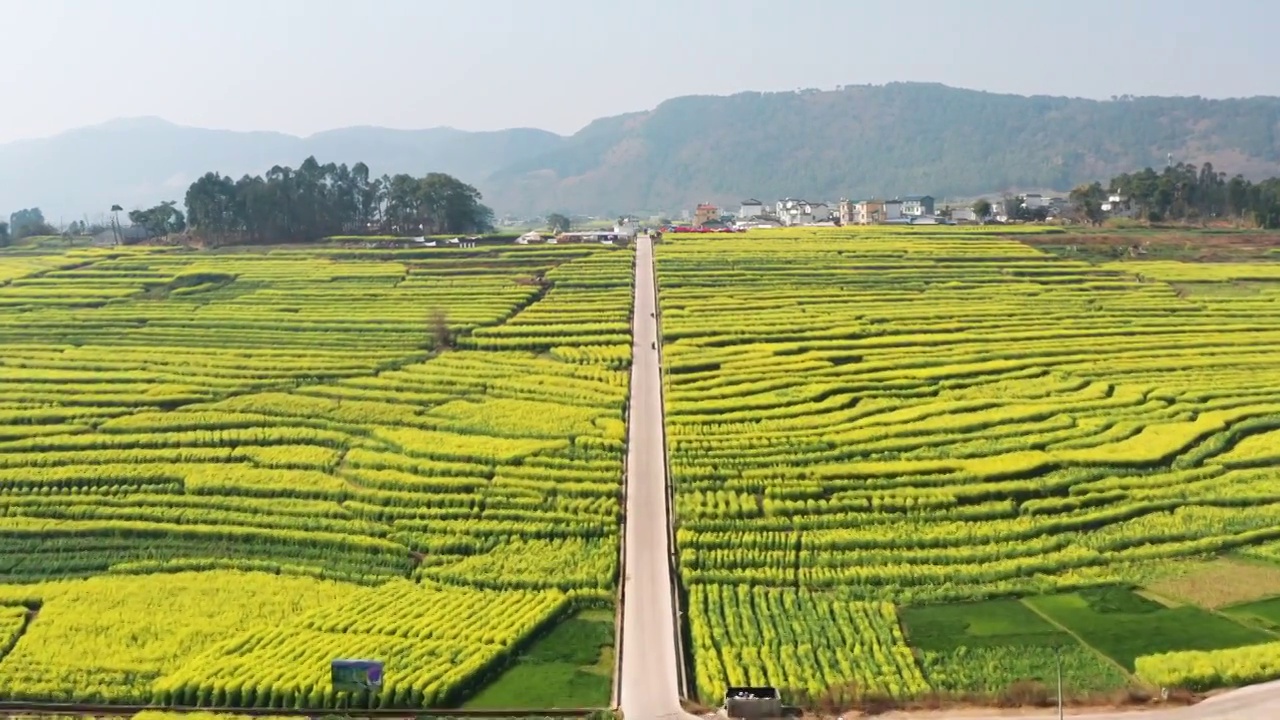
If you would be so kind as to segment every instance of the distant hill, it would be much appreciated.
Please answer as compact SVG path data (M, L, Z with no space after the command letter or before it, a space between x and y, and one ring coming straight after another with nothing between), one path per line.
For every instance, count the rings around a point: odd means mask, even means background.
M995 94L921 83L896 83L883 86L851 86L836 90L684 97L666 101L653 110L597 120L570 137L528 129L475 133L443 128L417 131L351 127L301 138L275 133L247 133L183 128L153 118L117 121L41 140L0 145L0 211L37 204L54 220L118 203L128 206L181 198L191 180L210 169L236 176L282 164L295 165L312 153L323 162L367 162L375 173L445 171L482 189L486 202L501 212L532 214L555 210L607 214L684 209L702 200L730 205L748 196L768 200L788 196L827 200L874 195L970 196L1012 189L1068 189L1076 184L1167 161L1212 162L1217 169L1255 179L1280 174L1280 97L1210 100L1199 98L1139 98L1108 101Z
M106 212L114 202L129 208L149 206L165 199L182 202L188 185L211 169L236 178L248 173L259 174L278 164L296 166L311 154L322 162L366 162L375 176L383 173L444 171L474 184L504 166L546 152L565 141L563 137L542 130L520 129L474 133L445 128L409 131L358 127L329 131L302 138L274 132L239 132L182 127L157 118L139 118L114 121L71 131L50 138L0 145L0 216L22 207L39 206L51 222Z
M993 94L931 84L901 83L884 86L855 86L827 92L743 93L727 97L683 97L664 102L652 111L598 121L545 154L517 162L486 180L495 206L510 209L572 208L615 212L636 209L691 208L698 200L732 204L749 196L767 200L790 196L824 200L875 195L971 196L1009 189L1070 189L1074 184L1148 166L1163 167L1170 152L1176 162L1213 162L1214 168L1255 178L1280 174L1280 97L1240 99L1158 98L1106 101Z

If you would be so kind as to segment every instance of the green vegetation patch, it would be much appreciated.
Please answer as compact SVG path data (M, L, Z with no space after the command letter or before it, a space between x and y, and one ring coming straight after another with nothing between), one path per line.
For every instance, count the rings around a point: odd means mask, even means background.
M1257 625L1275 631L1280 631L1280 598L1271 598L1269 599L1236 605L1222 610L1225 614L1250 624Z
M901 612L908 639L911 645L923 650L948 651L962 647L1028 645L1051 647L1058 644L1074 643L1070 636L1055 627L1017 600L1004 599L981 602L903 608Z
M1244 626L1224 617L1193 606L1167 607L1122 588L1103 588L1072 593L1032 598L1026 602L1076 635L1085 642L1132 671L1137 656L1183 650L1212 650L1265 642L1273 638L1262 632Z
M1016 600L995 600L982 602L907 608L901 612L909 643L918 650L921 666L930 685L941 692L996 696L1013 695L1018 684L1056 685L1057 662L1061 662L1064 692L1072 696L1124 687L1126 679L1117 667Z
M613 644L615 635L613 610L584 610L565 620L537 641L492 683L487 686L464 706L469 709L607 707L611 701Z

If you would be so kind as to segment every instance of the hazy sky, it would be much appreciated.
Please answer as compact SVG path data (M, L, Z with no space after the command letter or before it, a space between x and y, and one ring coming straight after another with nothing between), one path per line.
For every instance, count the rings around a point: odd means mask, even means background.
M652 107L667 97L915 80L1002 92L1106 98L1116 94L1229 96L1280 95L1279 1L1271 0L1078 0L1063 3L1015 0L602 0L0 0L0 142L41 136L118 117L156 115L181 124L242 130L267 129L299 134L352 125L418 128L444 125L477 130L529 125L569 134L596 117Z

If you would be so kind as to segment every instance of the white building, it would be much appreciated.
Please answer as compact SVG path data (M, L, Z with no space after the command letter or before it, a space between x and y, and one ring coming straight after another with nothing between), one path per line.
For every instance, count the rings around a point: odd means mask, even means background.
M799 199L788 198L776 202L776 213L779 220L784 226L792 226L809 224L815 221L815 204ZM820 203L816 205L823 213L820 219L825 220L827 216L826 206Z
M776 211L779 221L784 225L788 226L807 225L822 222L828 222L831 218L831 212L829 207L826 203L818 202L810 202L798 199L788 198L776 203Z
M951 210L951 219L956 222L974 222L979 221L973 209L969 208L955 208Z
M633 239L638 234L639 228L631 218L624 218L614 224L614 232L617 236Z
M1029 210L1048 206L1048 202L1041 194L1035 193L1024 195L1023 198L1023 205Z
M903 203L899 200L888 200L884 202L882 214L880 220L882 222L889 222L898 221L903 219Z
M907 196L900 198L902 205L902 215L915 217L930 216L934 214L934 197L926 195L924 196Z
M1100 205L1100 209L1104 212L1116 217L1130 218L1137 217L1138 213L1137 209L1130 204L1130 199L1122 195L1113 193L1108 196L1107 201Z
M743 200L736 218L740 221L743 221L763 217L765 214L765 208L761 201L754 199Z
M1110 194L1107 199L1107 201L1101 204L1100 209L1104 212L1111 212L1122 209L1127 201L1127 200L1124 196L1117 194Z

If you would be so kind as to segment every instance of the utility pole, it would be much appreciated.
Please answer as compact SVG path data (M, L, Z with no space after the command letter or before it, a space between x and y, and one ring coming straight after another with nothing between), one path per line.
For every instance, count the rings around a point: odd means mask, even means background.
M1055 645L1055 660L1057 675L1057 694L1058 716L1059 720L1063 720L1063 697L1062 688L1061 645Z

